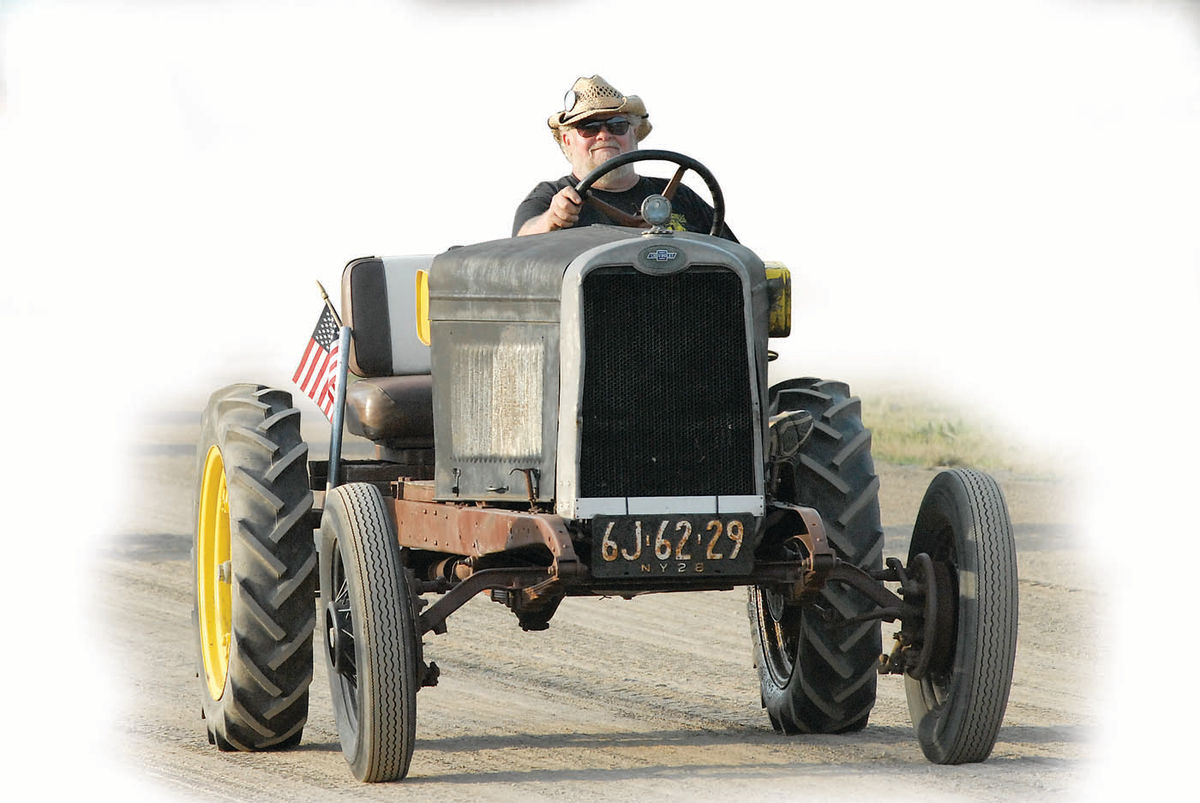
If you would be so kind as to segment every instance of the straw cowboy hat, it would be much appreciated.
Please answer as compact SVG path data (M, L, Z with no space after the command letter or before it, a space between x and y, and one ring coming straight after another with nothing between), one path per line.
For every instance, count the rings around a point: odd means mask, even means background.
M644 103L637 95L625 96L599 75L594 75L589 78L579 77L565 96L564 110L551 115L547 121L556 142L560 142L561 129L576 126L591 119L625 114L641 118L634 133L639 143L652 129Z

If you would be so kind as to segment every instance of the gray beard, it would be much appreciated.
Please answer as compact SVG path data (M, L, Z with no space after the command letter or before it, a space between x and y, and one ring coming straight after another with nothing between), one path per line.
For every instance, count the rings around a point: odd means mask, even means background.
M599 190L620 191L630 189L635 186L638 180L634 165L630 164L621 167L602 177L593 186Z

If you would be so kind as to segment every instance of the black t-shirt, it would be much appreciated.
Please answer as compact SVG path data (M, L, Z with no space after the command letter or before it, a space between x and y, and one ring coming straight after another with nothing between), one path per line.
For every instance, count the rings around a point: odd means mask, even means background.
M674 230L684 230L708 234L712 230L713 208L686 186L680 183L672 201L672 215L667 227ZM512 233L515 237L524 223L548 210L554 195L567 186L576 186L580 180L569 174L555 181L540 182L519 206L515 215ZM610 192L593 188L589 191L600 200L631 214L639 213L642 201L649 195L662 193L668 183L667 179L642 176L634 187L626 191ZM586 203L582 207L576 226L616 223ZM723 225L722 237L737 241L727 225Z

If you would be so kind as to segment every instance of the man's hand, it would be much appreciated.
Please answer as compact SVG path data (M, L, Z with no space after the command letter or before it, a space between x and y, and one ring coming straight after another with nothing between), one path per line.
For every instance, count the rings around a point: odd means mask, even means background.
M573 186L567 186L554 195L546 212L527 221L521 227L517 235L524 235L542 233L572 227L578 222L582 203L582 199Z
M550 230L573 227L578 221L583 200L573 186L567 186L554 195L547 213Z

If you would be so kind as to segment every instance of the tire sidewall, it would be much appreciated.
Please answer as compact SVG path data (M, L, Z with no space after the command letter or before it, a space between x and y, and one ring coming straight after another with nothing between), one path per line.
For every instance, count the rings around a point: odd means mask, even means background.
M298 743L307 716L309 683L312 675L312 606L315 572L301 573L315 561L311 530L305 523L311 501L298 414L291 406L289 393L245 382L223 388L211 395L202 417L194 470L191 565L193 592L193 654L201 696L201 709L211 738L223 750L255 750ZM229 512L229 558L233 571L230 592L230 642L222 692L215 700L209 691L201 636L200 559L200 503L208 454L214 447L221 453ZM253 518L259 531L274 525L287 526L267 548L285 570L280 578L265 568L248 543L255 538L244 518ZM283 582L290 584L289 594L271 603L271 614L284 633L281 641L271 641L257 622L252 596L270 600ZM278 517L264 517L263 502L233 477L236 472L252 474L285 504ZM276 448L270 452L245 442L244 432L252 428ZM291 644L291 651L276 664L266 664L282 644ZM252 629L252 645L244 650L241 640ZM263 679L276 686L274 692L264 692ZM287 701L283 708L275 708L280 699ZM268 726L269 736L258 729ZM295 512L300 518L284 517Z
M323 660L331 683L331 695L340 744L348 762L352 763L359 750L358 731L349 726L349 715L341 689L333 684L340 684L331 657L330 637L325 624L325 612L332 601L333 585L333 568L335 557L340 557L344 567L353 564L353 557L345 554L343 543L346 537L346 527L343 497L334 489L327 493L321 526L317 537L319 561L319 600L318 619L321 623L322 633L321 643ZM358 710L362 711L361 684L357 702ZM356 662L360 659L356 645Z
M343 488L335 488L328 493L320 531L320 613L323 622L325 608L332 600L333 567L335 558L340 558L349 588L352 615L356 634L355 661L358 677L354 705L357 711L357 728L353 727L339 680L332 663L328 633L323 630L323 653L328 676L340 688L330 688L340 743L346 760L357 775L364 772L368 757L363 753L366 746L362 734L371 732L375 725L366 690L373 688L375 681L373 670L365 655L366 640L371 635L359 629L371 626L363 618L361 613L366 602L358 557L353 551L347 502Z
M992 747L982 751L978 734L982 731L975 709L979 698L997 695L1002 690L991 688L984 676L985 668L990 678L1000 667L982 667L980 644L986 634L980 632L982 602L980 584L1002 582L1006 579L992 567L981 564L981 538L1012 540L1010 528L987 533L975 507L978 502L966 485L971 476L987 477L968 470L955 469L941 472L932 482L919 510L909 551L909 565L922 551L939 561L939 532L950 529L954 542L957 588L957 607L954 658L945 697L939 705L929 683L905 675L905 687L910 715L923 750L928 758L935 763L958 763L984 760ZM1003 676L1003 697L1006 701L1011 674L1011 652L1009 673L998 672ZM989 619L993 626L999 626L995 619ZM987 479L1000 494L992 479Z
M327 495L318 539L321 569L320 617L323 623L325 609L333 597L332 569L335 556L339 556L346 574L355 639L357 729L352 725L343 695L345 682L335 673L330 656L328 635L323 627L322 650L329 677L337 727L344 757L356 778L368 781L389 780L406 775L412 748L413 733L400 733L399 738L407 741L406 754L394 767L395 755L379 757L380 733L392 731L386 719L399 717L399 712L388 712L381 722L375 718L379 695L396 691L411 709L408 722L400 722L400 730L411 730L415 719L415 698L419 652L413 647L415 624L407 575L402 566L399 545L381 492L375 487L364 483L334 487ZM407 639L402 677L380 677L376 672L375 660L369 653L380 639ZM357 528L354 522L355 516L367 516L381 525L386 534L376 546L387 551L387 559L376 565L364 555L362 539L374 537L369 528ZM398 632L377 632L372 629L383 626L373 615L364 615L372 584L378 584L373 599L394 605ZM348 489L355 489L366 494L366 502L355 502ZM378 591L386 583L386 593Z
M948 741L953 742L964 723L966 712L964 702L970 698L971 677L974 667L974 656L967 646L976 637L974 610L979 603L972 583L964 584L963 577L976 577L977 561L974 528L970 513L970 500L963 485L952 472L941 472L931 483L919 510L909 551L908 564L912 565L915 555L925 552L935 557L945 546L937 542L935 533L949 528L953 534L958 580L958 596L956 620L956 638L948 698L938 703L925 683L905 675L906 695L912 720L922 746L940 753L932 759L936 761L946 758L932 746Z
M231 642L223 689L220 697L214 699L210 693L203 653L200 624L200 611L201 607L199 575L200 533L200 502L203 491L204 471L210 450L215 447L219 451L226 466L237 465L239 459L244 460L246 456L236 454L236 449L227 443L221 417L217 411L219 401L252 391L252 385L233 385L214 393L205 409L202 419L200 436L194 462L191 568L192 573L193 599L192 619L193 629L192 645L197 677L201 688L203 717L210 723L219 720L222 715L223 703L232 696L232 669L236 663L237 639ZM228 477L226 477L230 508L231 529L233 524L236 492L228 487ZM231 553L234 548L231 532Z

